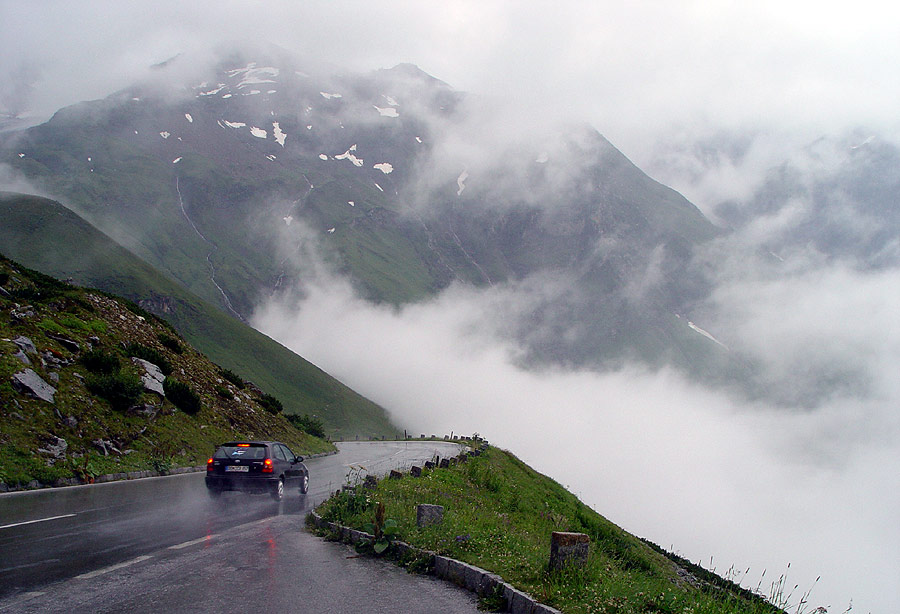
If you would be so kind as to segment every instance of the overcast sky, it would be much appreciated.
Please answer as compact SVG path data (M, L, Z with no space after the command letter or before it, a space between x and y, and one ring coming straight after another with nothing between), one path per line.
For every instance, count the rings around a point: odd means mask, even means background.
M588 120L639 164L661 135L678 129L701 130L711 125L735 128L775 125L810 131L834 131L856 123L894 132L899 125L896 112L900 98L900 6L875 0L853 2L761 0L753 3L721 0L616 2L596 1L510 2L332 1L88 2L0 0L0 40L4 41L0 73L5 100L26 74L36 89L29 108L44 113L83 99L101 97L129 82L151 64L216 41L240 39L267 40L305 55L355 69L373 69L410 61L458 89L515 101L523 114Z

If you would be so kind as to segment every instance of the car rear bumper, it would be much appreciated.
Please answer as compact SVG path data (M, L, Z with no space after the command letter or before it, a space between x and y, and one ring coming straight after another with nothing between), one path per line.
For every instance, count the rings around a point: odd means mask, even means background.
M276 485L279 480L279 477L265 476L229 476L207 475L205 479L207 488L211 490L226 491L236 491L266 493L270 492Z

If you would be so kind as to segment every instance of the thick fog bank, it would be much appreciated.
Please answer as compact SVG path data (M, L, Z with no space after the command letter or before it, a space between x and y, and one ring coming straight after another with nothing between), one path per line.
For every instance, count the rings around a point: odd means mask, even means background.
M812 408L775 407L739 401L722 392L706 389L670 371L649 372L637 367L610 373L523 370L516 365L517 349L497 337L498 322L489 316L497 298L491 293L453 286L431 302L396 309L374 306L355 297L346 282L326 277L306 288L306 298L294 304L267 304L256 313L255 325L390 410L398 423L418 433L478 432L564 484L600 512L628 530L723 573L731 566L748 572L743 583L755 588L764 570L763 591L791 564L787 581L801 585L797 595L823 577L813 591L813 602L843 611L853 599L854 611L895 612L900 605L897 593L900 496L897 468L900 464L900 425L897 412L900 390L893 375L900 353L900 331L891 318L900 301L868 286L879 281L834 274L795 291L763 298L732 336L765 345L762 332L772 336L771 358L789 360L792 352L817 337L853 347L868 373L869 388L860 396L834 395ZM806 304L809 290L829 295L829 305ZM899 287L897 275L879 282Z

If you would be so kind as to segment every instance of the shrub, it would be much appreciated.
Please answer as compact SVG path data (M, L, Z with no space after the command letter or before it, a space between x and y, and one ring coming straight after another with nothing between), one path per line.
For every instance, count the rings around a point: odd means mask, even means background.
M179 341L175 338L167 334L163 333L158 333L157 337L160 342L163 346L171 351L176 354L182 355L183 349Z
M218 371L222 377L240 389L245 389L245 383L241 377L229 369L222 368Z
M137 402L143 392L143 385L141 381L136 375L126 372L120 372L109 374L90 374L85 381L88 390L97 395L107 400L114 409L123 411Z
M5 272L0 272L0 286L5 286L9 279L9 273Z
M120 370L121 365L118 357L99 348L83 353L79 360L84 367L92 373L109 375L110 374L116 373Z
M129 343L124 350L130 356L140 358L158 366L164 375L169 375L173 371L171 364L162 353L155 349L138 343Z
M287 418L290 423L296 428L310 435L324 439L326 436L323 423L320 419L306 415L288 415Z
M283 405L277 398L269 394L263 394L258 402L271 414L276 415L283 411Z
M234 398L233 394L226 388L221 386L216 385L214 389L217 395L225 399L229 399L230 400Z
M200 398L189 385L185 383L167 376L163 383L163 387L166 398L170 400L175 406L191 416L199 412L202 406Z
M57 322L49 318L45 318L36 325L45 332L60 335L65 335L69 334L67 329L62 326Z

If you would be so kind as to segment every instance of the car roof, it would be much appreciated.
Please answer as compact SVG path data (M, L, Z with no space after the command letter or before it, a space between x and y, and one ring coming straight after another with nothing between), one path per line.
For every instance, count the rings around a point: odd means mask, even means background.
M272 445L276 444L287 445L277 441L263 440L235 440L219 444L219 447L224 446L233 446L239 444L264 445Z

